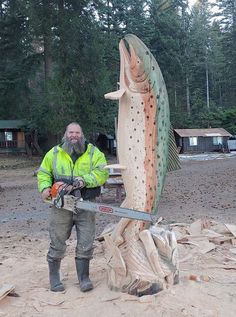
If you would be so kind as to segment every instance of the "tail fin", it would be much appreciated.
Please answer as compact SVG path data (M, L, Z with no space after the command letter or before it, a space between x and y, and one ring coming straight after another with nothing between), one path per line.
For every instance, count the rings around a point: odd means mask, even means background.
M168 161L167 170L168 172L180 169L181 167L181 165L179 157L177 148L176 143L172 126L171 125L169 132L169 137L168 154Z

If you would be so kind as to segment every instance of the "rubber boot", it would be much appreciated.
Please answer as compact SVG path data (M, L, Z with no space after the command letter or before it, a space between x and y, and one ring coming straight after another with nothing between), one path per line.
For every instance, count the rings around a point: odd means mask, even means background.
M85 292L89 291L93 289L93 285L89 277L89 264L90 260L84 258L80 259L77 258L75 259L77 274L80 286L80 290L83 292Z
M61 261L62 260L50 260L52 259L48 260L49 270L50 289L51 291L56 292L60 292L65 290L64 286L63 285L60 280L60 276L59 272Z

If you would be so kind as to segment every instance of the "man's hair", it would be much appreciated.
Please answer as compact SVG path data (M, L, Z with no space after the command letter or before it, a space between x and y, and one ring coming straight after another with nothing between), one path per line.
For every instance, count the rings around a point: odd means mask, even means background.
M69 126L74 125L78 126L79 127L81 131L81 134L84 138L84 134L82 129L80 125L81 124L79 124L76 122L72 122L66 126L66 129L63 137L62 140L63 142L65 140L67 131L68 131Z
M66 127L65 133L66 131L67 133L67 131L69 127L69 126L74 125L78 126L80 128L82 133L83 133L82 129L80 125L81 124L79 124L76 122L73 122L69 123Z

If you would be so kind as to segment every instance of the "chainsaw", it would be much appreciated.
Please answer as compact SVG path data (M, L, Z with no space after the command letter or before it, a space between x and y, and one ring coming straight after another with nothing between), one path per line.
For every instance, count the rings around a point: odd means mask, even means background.
M124 218L128 218L132 219L145 221L149 222L153 222L152 216L150 213L131 209L123 208L105 204L91 202L83 199L79 193L81 192L77 189L76 192L76 196L70 195L71 189L71 185L66 185L62 187L59 184L60 189L53 187L51 191L51 199L46 200L47 203L49 203L59 209L65 209L70 211L75 214L78 214L81 209L97 213L96 212L108 215L112 215Z

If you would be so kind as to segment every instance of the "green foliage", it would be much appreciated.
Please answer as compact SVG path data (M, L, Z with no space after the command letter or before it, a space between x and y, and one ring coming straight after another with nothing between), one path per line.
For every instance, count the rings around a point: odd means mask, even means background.
M27 31L28 26L28 22L25 16L20 11L16 5L17 1L9 1L9 3L5 3L5 9L0 18L0 54L1 58L0 69L0 117L3 119L13 119L22 116L24 117L25 109L29 102L29 83L32 73L39 62L37 54L33 54L30 44L31 39Z
M0 119L27 118L29 130L37 130L42 137L50 133L59 135L64 131L65 125L72 121L79 121L88 137L93 132L114 133L114 119L117 115L117 103L104 100L104 94L117 89L119 78L119 58L118 43L125 34L134 33L149 47L161 68L169 95L172 125L177 128L223 127L235 134L236 98L235 51L236 40L234 0L217 0L217 4L222 11L222 15L214 23L207 0L201 0L190 10L185 0L128 0L97 0L93 1L61 0L6 0L0 3ZM209 91L209 100L206 99Z

